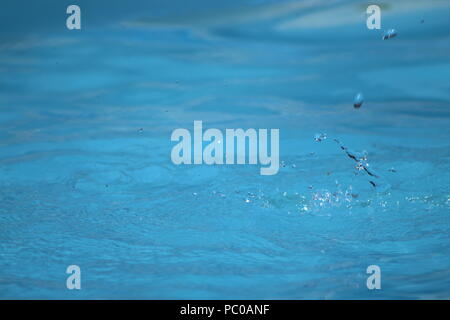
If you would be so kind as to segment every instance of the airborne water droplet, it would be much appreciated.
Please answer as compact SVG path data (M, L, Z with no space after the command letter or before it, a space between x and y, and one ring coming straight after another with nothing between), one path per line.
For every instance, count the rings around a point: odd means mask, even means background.
M320 142L327 139L327 135L324 133L317 133L319 134L315 134L314 139L316 142Z
M353 104L356 109L360 108L364 101L364 97L363 97L362 93L357 93L354 99L354 104Z
M383 35L382 39L385 40L393 38L397 35L397 31L394 29L390 29L386 31Z

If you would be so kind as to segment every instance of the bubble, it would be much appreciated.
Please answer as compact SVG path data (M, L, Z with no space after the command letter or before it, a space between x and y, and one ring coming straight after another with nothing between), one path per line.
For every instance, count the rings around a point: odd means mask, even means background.
M359 108L360 108L364 101L364 97L363 97L362 93L357 93L354 99L354 105L353 103L354 108L358 109Z
M394 29L390 29L386 31L383 35L382 39L385 40L393 38L397 35L397 31Z

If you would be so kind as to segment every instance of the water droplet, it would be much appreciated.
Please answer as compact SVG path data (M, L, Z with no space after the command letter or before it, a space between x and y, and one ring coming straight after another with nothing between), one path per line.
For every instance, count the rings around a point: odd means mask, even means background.
M386 31L383 35L382 39L385 40L393 38L397 35L397 31L394 29L390 29Z
M353 104L356 109L360 108L364 101L364 97L363 97L362 93L357 93L354 99L354 104Z
M324 133L317 133L319 134L315 134L314 139L316 142L320 142L327 139L327 135Z

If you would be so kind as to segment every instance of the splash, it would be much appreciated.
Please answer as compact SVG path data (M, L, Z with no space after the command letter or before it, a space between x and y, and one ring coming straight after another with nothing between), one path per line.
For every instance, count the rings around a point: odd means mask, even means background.
M390 184L386 182L384 178L383 178L370 167L367 156L367 152L361 152L353 151L349 149L345 146L337 139L332 139L337 143L339 147L347 156L349 158L356 162L355 168L358 172L362 172L366 173L369 177L369 182L374 188L378 188L378 191L385 191L390 188ZM326 139L326 134L322 133L320 134L316 134L314 138L315 142L320 142Z

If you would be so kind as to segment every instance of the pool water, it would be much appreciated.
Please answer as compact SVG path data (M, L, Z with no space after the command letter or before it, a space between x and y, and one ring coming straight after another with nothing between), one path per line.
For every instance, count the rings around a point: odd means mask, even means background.
M105 1L81 2L82 30L66 30L65 6L45 0L24 10L24 1L6 1L1 14L0 85L0 299L83 299L450 299L450 1L382 1L382 31L366 28L366 3L359 1L189 1L169 1L118 1L108 7ZM193 120L202 120L205 128L280 129L280 169L277 175L259 175L260 165L174 165L171 160L171 132L179 127L193 131ZM374 264L381 268L381 290L368 290L366 268ZM67 266L78 265L81 270L81 290L67 290ZM367 158L363 164L378 174L373 179L340 146ZM353 98L360 91L365 99L360 109L353 108ZM397 37L382 41L383 31L395 27Z

